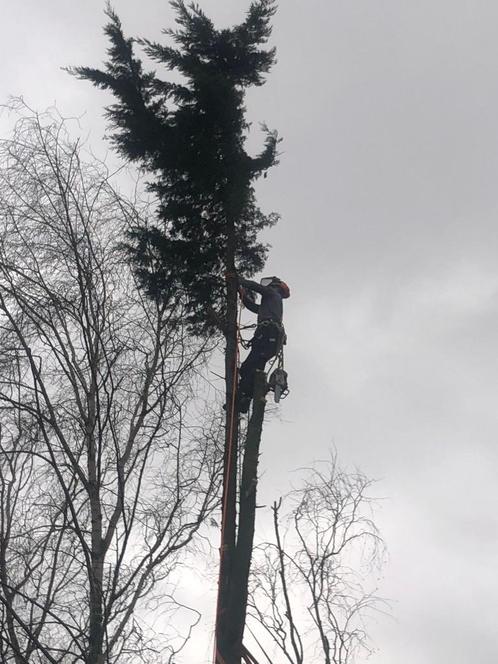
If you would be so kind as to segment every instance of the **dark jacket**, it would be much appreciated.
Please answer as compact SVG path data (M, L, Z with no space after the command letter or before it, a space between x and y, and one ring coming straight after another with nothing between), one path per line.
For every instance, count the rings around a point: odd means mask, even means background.
M248 289L261 295L261 302L259 305L246 295L242 299L243 303L249 310L258 315L257 320L258 324L264 321L273 321L281 325L283 313L282 296L278 288L271 286L265 286L253 281L245 279L240 279L239 282L243 288Z

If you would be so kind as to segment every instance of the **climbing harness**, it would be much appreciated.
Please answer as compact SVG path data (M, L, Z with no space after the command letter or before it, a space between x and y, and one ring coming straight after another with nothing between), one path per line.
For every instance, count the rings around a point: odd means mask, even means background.
M279 332L277 352L270 365L267 371L268 379L268 389L274 393L274 402L278 403L289 394L288 381L288 374L284 368L284 345L286 345L287 337L283 325L272 322L279 327ZM273 368L277 362L277 368Z
M276 344L276 352L270 360L270 364L266 371L268 390L274 392L274 399L275 403L279 403L281 399L285 398L289 393L288 384L288 375L284 368L284 358L283 347L286 343L286 334L283 325L279 322L268 319L262 321L256 325L245 326L240 329L256 328L256 332L251 340L245 340L240 337L240 341L243 348L248 349L253 345L254 341L262 338L265 334L264 328L268 328L266 334L270 335L266 341ZM278 361L277 368L273 368ZM245 413L245 410L240 411Z

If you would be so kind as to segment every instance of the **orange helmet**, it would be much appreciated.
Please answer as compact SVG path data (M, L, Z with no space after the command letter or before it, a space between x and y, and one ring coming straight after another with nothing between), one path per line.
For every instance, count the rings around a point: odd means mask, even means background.
M290 288L285 282L281 281L277 284L279 288L282 295L282 298L285 299L290 297Z

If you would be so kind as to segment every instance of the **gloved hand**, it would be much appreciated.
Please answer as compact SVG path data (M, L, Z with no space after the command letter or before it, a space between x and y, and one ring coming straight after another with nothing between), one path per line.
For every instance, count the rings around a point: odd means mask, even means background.
M252 290L244 288L245 287L240 286L239 289L239 293L241 298L243 299L245 298L253 302L257 301L256 300L256 295Z

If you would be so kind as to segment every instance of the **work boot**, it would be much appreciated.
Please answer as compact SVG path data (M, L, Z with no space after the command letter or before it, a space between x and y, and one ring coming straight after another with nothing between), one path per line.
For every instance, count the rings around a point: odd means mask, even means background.
M235 408L236 412L243 414L247 413L249 409L251 398L246 396L242 395L235 404ZM223 403L222 408L226 413L227 409L227 405Z

